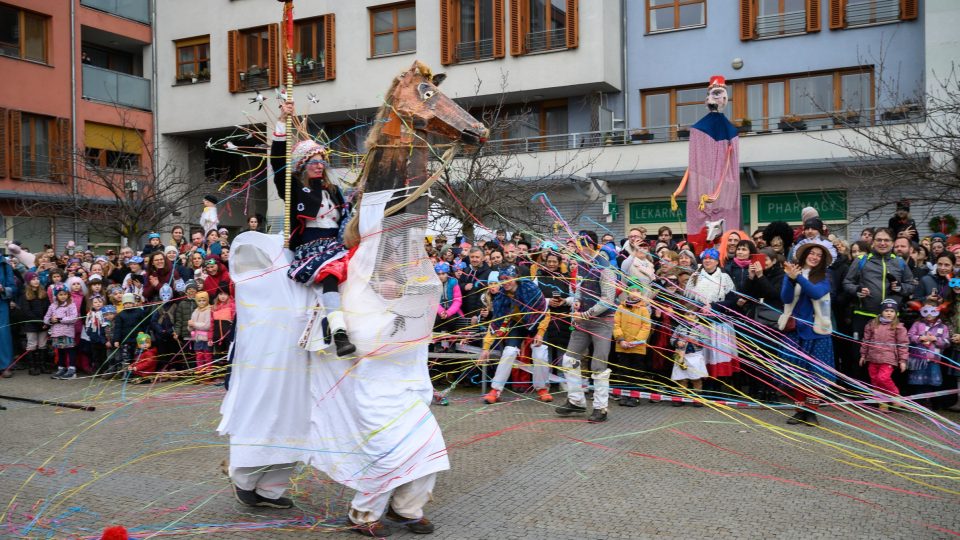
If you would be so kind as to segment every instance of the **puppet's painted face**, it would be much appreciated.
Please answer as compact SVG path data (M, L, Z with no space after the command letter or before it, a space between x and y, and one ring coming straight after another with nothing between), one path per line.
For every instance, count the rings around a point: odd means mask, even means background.
M716 85L709 88L706 103L708 109L712 112L723 112L728 102L728 94L725 86Z

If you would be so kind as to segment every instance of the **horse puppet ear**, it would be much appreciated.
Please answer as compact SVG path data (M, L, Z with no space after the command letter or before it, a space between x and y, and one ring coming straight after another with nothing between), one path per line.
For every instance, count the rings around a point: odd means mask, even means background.
M434 74L431 79L432 84L435 86L439 86L446 78L447 77L445 73L437 73L439 74Z

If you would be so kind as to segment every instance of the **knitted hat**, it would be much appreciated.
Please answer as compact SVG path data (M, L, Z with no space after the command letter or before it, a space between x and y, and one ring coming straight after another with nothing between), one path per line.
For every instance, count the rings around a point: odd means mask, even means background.
M887 298L882 301L880 305L881 311L885 309L892 309L895 311L899 311L899 304L895 299L891 298Z
M488 274L487 282L491 284L494 283L499 283L499 272L495 271L493 271Z
M325 147L310 139L298 142L292 150L292 158L293 172L296 174L301 172L306 165L307 161L312 157L319 154L325 162L327 159L327 151Z
M518 271L515 265L509 265L499 271L499 276L502 280L502 278L516 278L518 275Z
M813 207L808 206L801 210L801 221L805 222L809 219L814 218L819 218L819 213L817 209Z
M903 210L909 212L910 210L910 205L911 205L910 201L906 199L902 199L896 203L896 210L899 211Z
M147 239L161 239L160 234L154 232L149 234L148 235Z
M701 254L701 260L712 259L718 261L720 260L719 253L717 249L713 248L705 249Z
M113 313L117 313L116 307L111 304L106 304L100 311L104 314Z
M24 280L27 284L28 283L39 276L38 275L37 272L29 271L24 274Z
M102 283L103 279L101 275L97 274L92 274L88 279L88 283L92 284L93 283Z
M434 269L436 273L444 273L449 274L451 270L450 265L445 262L442 262L435 264Z
M199 289L197 282L194 280L189 280L185 282L184 290L187 290L191 288L195 290Z
M144 260L142 257L138 256L132 256L127 262L127 264L143 264Z
M62 284L53 285L52 289L52 293L55 297L58 293L62 292L65 292L69 294L69 290L66 285Z
M132 293L124 293L122 297L122 302L123 304L130 303L136 303L136 298L134 294Z
M204 299L209 303L209 294L205 291L199 291L196 295L195 300Z
M170 252L178 253L178 249L176 246L170 245L171 246L167 246L164 250L164 254L166 254Z
M814 229L822 233L823 231L823 222L817 217L814 217L804 220L803 225L803 230L810 229Z
M225 227L220 227L218 230L218 234L230 233L229 232L229 230Z
M208 195L204 195L203 199L210 202L214 204L218 204L219 201L217 197L211 194L206 194Z

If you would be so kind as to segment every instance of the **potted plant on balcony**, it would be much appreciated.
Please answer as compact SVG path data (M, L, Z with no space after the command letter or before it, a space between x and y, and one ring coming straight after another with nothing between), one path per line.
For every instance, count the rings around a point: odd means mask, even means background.
M650 133L648 129L642 129L638 130L634 130L630 132L631 141L635 142L650 141L654 139L654 134Z
M189 75L192 84L198 82L198 77L197 73L193 72L192 71Z
M836 126L859 125L860 121L860 112L849 110L841 112L832 115L833 125Z
M807 126L802 117L795 115L788 115L781 118L778 123L779 129L786 132L798 130L806 130Z
M191 80L191 75L189 74L179 74L176 78L176 83L179 84L185 84Z
M690 126L678 126L677 131L677 138L680 140L684 140L689 139L690 135Z
M882 120L887 121L904 120L913 113L917 113L921 110L919 104L912 102L905 102L901 104L890 108L882 112Z
M738 132L742 134L742 133L746 133L752 131L752 120L748 118L744 118L739 121L738 126Z
M316 64L316 60L310 57L305 57L304 59L304 63L308 70L311 71L313 70Z
M294 68L297 73L301 72L303 66L303 62L301 58L299 58L294 61Z
M210 79L210 73L209 69L204 68L199 71L198 75L198 79L201 81L209 81Z

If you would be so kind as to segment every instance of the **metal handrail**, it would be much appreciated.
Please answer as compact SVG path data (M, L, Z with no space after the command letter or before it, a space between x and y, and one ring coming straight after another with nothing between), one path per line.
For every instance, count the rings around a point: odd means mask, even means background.
M460 61L467 61L491 58L493 57L493 39L484 39L484 40L461 42L457 44L456 49L457 59Z
M868 1L856 3L849 1L845 9L845 21L848 26L866 25L895 20L899 20L900 16L900 0L868 0Z
M801 33L806 32L806 10L773 14L769 15L757 16L757 21L756 32L758 37L769 37L767 36Z
M534 32L530 32L526 34L526 48L528 52L534 52L562 48L566 48L566 42L565 29L556 29Z

